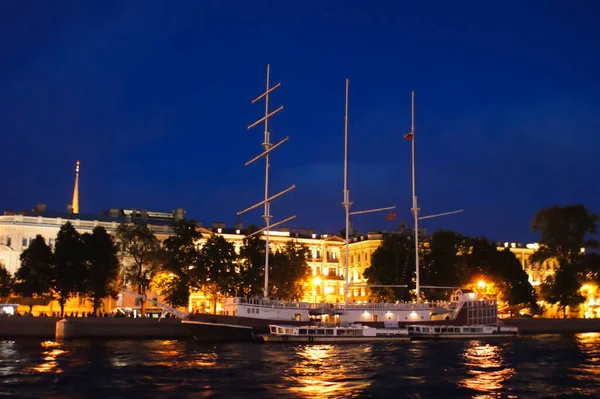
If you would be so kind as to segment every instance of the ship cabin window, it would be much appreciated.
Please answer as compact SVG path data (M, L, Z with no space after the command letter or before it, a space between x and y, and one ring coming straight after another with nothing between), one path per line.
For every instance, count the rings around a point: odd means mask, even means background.
M317 330L317 335L325 335L325 330L324 330L320 329L322 330Z
M277 331L277 327L273 326L270 327L270 332L272 333L276 333Z
M310 335L314 335L316 334L316 330L312 329L308 329L308 334Z
M251 308L247 308L247 313L250 314L251 312Z
M307 335L307 329L299 329L299 334L302 335Z
M296 322L297 321L301 321L301 315L299 314L295 314L294 318Z
M422 331L428 333L429 332L429 328L428 327L424 327L423 329L422 327Z
M278 328L278 333L280 334L284 334L284 329L282 328Z
M285 331L286 334L291 334L293 333L293 329L290 328L286 328Z
M333 329L326 329L326 335L334 335L334 333Z
M440 328L435 328L434 331L436 333L440 333Z

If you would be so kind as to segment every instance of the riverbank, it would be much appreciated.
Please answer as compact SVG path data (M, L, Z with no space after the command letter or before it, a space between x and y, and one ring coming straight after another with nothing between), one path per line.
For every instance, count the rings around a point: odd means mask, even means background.
M0 317L0 339L13 339L28 338L54 340L59 339L187 339L193 339L190 329L178 319L163 319L159 321L154 319L114 318L69 318L63 319L51 317ZM499 322L503 326L518 327L520 334L562 334L592 332L600 332L600 319L553 319L536 318L532 319L504 319Z
M155 319L123 318L68 318L64 319L49 317L7 317L0 319L0 339L32 338L53 340L58 339L182 339L191 339L192 335L188 327L178 319L165 319L159 320Z

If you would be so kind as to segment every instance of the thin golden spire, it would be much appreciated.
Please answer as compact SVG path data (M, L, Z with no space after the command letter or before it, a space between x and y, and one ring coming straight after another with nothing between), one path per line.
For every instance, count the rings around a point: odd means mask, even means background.
M72 206L72 213L74 214L78 214L79 212L79 198L78 187L79 173L80 163L78 160L76 163L76 167L75 171L76 173L75 178L75 182L73 195Z

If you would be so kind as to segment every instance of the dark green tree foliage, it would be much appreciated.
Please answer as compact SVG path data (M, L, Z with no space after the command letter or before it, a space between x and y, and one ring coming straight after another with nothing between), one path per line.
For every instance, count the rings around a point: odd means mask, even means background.
M448 230L438 230L432 236L428 248L424 248L423 263L420 270L421 284L432 286L461 287L460 258L459 253L465 252L465 238L456 232ZM427 300L435 301L448 299L452 291L451 289L423 289Z
M14 285L14 281L11 275L6 269L2 263L0 263L0 301L4 300L4 301L8 302L8 300L13 291Z
M563 317L566 317L566 306L576 306L585 301L585 299L579 290L581 285L574 270L570 268L564 268L560 267L555 272L555 274L546 278L544 282L542 283L540 291L543 299L551 303L557 303L562 307L563 313Z
M196 266L200 260L200 250L198 247L198 241L203 237L196 227L196 222L193 220L178 220L173 225L173 235L166 239L163 244L166 254L166 262L163 267L163 271L173 275L172 278L167 279L161 288L161 293L169 304L176 307L184 307L188 305L190 292L189 288L192 283L193 271L198 270Z
M580 256L578 260L578 269L581 277L584 282L593 282L600 286L600 254L596 253L585 253Z
M243 294L248 297L261 295L264 285L264 271L266 242L258 235L243 239L243 244L240 249L239 258L239 272L240 270L238 292ZM247 233L251 233L257 230L255 226L250 226ZM270 260L273 259L271 255Z
M371 262L371 266L365 270L364 276L371 285L407 285L412 289L414 285L413 280L414 273L415 257L414 243L410 237L405 235L389 235L384 238L382 243L375 251L372 256ZM385 288L371 288L373 300L378 301L409 301L411 297L409 289L405 288Z
M299 300L303 294L303 286L310 274L310 269L307 262L308 254L308 248L302 244L289 240L282 249L277 251L273 256L269 266L270 286L270 294L282 300Z
M584 205L563 206L565 207L555 206L538 211L532 220L531 227L532 231L540 233L540 248L531 256L531 261L540 263L550 258L558 259L558 269L555 273L554 277L545 281L542 288L543 295L550 302L557 303L564 308L562 313L566 315L566 306L575 306L583 302L585 298L579 293L580 284L578 277L586 260L585 255L581 253L580 248L598 249L598 242L588 236L596 233L598 216L589 212Z
M121 248L122 261L123 267L122 269L124 281L132 286L138 294L145 296L147 292L151 287L153 279L164 263L164 254L161 248L159 240L156 237L145 224L122 224L117 229L116 235ZM145 300L142 298L140 302L142 314L145 312Z
M86 294L86 274L87 274L84 249L80 234L74 228L69 221L60 228L57 236L54 254L53 290L59 303L61 318L64 314L64 308L66 301L75 295L81 293Z
M24 298L46 298L51 296L53 281L54 270L53 263L53 253L41 235L37 235L28 248L24 250L20 257L21 265L15 276L15 293ZM29 301L30 313L35 302Z
M96 314L101 304L102 299L110 297L116 299L119 291L113 286L117 283L119 271L119 261L117 255L117 248L113 240L112 236L107 233L104 227L98 226L93 229L92 234L86 233L82 235L82 239L86 265L85 288L85 295L92 300L93 308L93 313Z
M237 255L233 243L228 241L220 235L212 235L205 243L200 252L200 260L195 271L195 285L207 294L213 303L213 313L216 313L216 305L219 299L225 296L230 296L235 295L235 290L237 283L238 276L236 272L237 260Z
M505 300L511 305L520 305L528 307L533 310L537 310L537 295L534 288L530 283L528 277L516 255L507 248L501 251L497 251L496 258L496 265L490 275L497 276L505 296Z
M521 264L514 254L507 248L499 252L495 244L482 237L467 239L468 247L461 257L463 261L459 269L462 285L473 283L482 278L489 283L494 283L500 291L500 299L506 300L510 305L523 305L535 309L537 297L533 288L529 282L528 277Z

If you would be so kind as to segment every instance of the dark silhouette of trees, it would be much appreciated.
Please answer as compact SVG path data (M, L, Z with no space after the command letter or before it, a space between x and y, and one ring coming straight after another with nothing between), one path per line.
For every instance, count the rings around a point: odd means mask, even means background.
M84 247L80 235L68 221L60 229L57 236L53 260L54 260L52 288L59 303L61 318L64 314L64 309L66 301L77 294L86 294L86 275L88 271L86 269Z
M228 241L220 235L214 235L209 237L200 251L200 258L194 270L194 285L205 293L209 298L213 305L213 313L216 313L216 306L218 301L224 297L233 295L237 285L236 281L239 277L236 272L237 262L237 255L235 251L233 243Z
M112 236L108 234L103 227L98 226L93 229L91 234L86 233L82 235L82 240L86 270L83 291L86 296L91 299L93 306L93 314L97 314L103 299L110 297L116 300L118 293L116 286L119 273L119 260L117 256L117 248Z
M303 244L290 240L272 256L273 261L269 263L270 291L272 295L282 300L300 300L304 292L303 287L310 275L310 269L307 262L308 250Z
M28 302L30 312L37 302L31 299L39 299L51 297L51 291L53 286L54 266L54 260L52 251L41 235L37 235L28 248L24 250L20 257L21 265L15 276L15 284L14 291Z
M240 275L237 289L238 293L243 294L248 297L261 295L264 287L264 275L265 255L266 243L258 234L251 237L244 238L242 246L240 248L239 258L238 262ZM247 235L257 230L256 226L251 225L247 231ZM273 259L270 253L270 261Z
M187 307L189 302L190 288L192 281L192 275L200 260L200 250L197 243L203 237L196 227L196 222L193 220L178 220L173 225L173 235L166 239L163 244L165 251L166 262L162 268L166 275L161 279L158 287L165 299L171 306L180 307Z
M123 280L132 286L137 293L145 296L147 292L151 287L154 277L160 269L164 262L164 255L159 241L156 237L145 224L122 224L117 229L116 236L120 245ZM140 297L141 314L145 314L145 299Z
M2 263L0 263L0 301L4 301L8 302L10 296L13 292L14 286L14 280L10 273L6 269Z
M546 279L542 285L541 289L544 299L552 303L558 303L563 309L563 314L566 318L566 306L578 306L585 300L579 291L582 276L585 272L584 264L591 265L590 258L586 258L585 254L581 252L581 248L598 249L598 242L588 236L596 233L598 216L590 212L581 204L562 207L556 206L538 211L531 222L532 231L540 233L539 248L531 257L531 261L540 263L551 258L558 260L558 267L554 275Z

